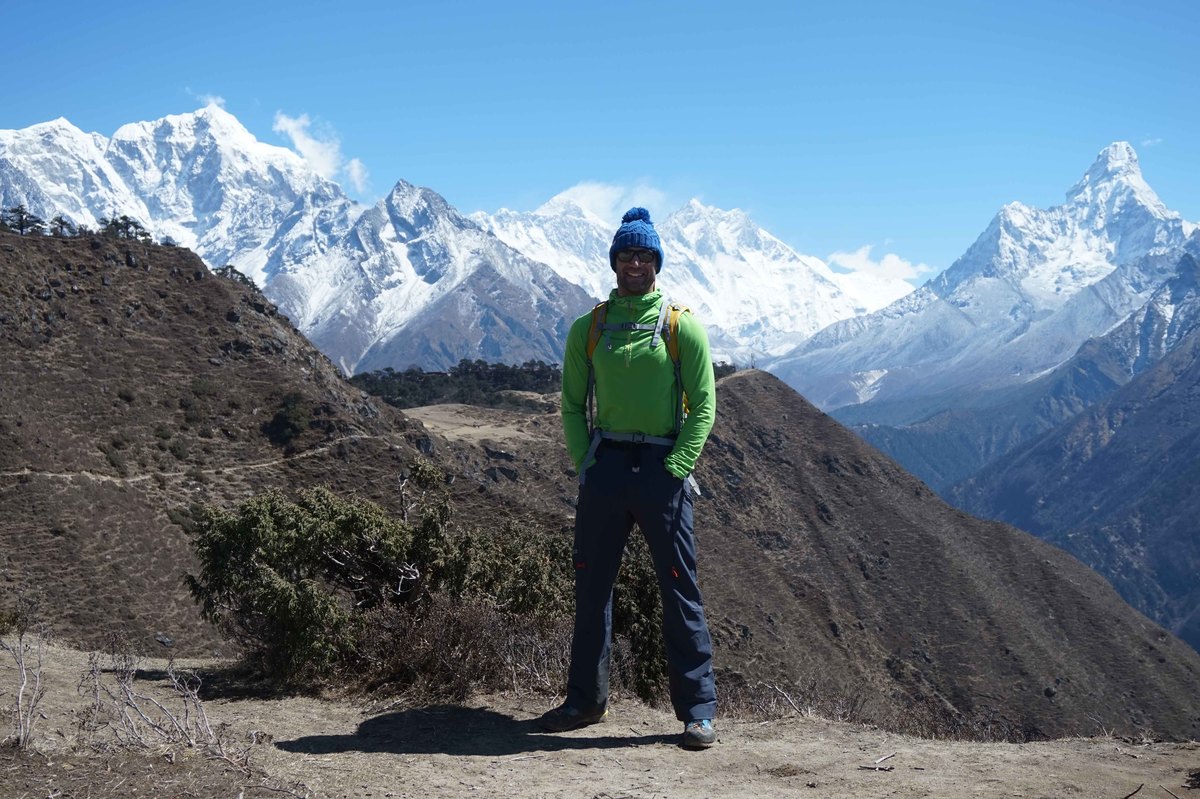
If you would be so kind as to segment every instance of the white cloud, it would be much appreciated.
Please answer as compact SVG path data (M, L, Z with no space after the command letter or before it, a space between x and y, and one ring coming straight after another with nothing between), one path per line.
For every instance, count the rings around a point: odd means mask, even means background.
M341 143L335 132L324 126L318 131L312 131L313 123L307 114L302 114L298 117L290 117L282 112L276 112L273 130L287 137L291 142L293 148L318 174L327 179L333 180L344 174L356 192L362 193L367 189L368 173L363 163L357 158L346 160L341 151Z
M360 159L354 158L347 163L345 169L347 176L355 190L359 193L364 193L367 189L369 182L369 176L366 168Z
M631 187L597 182L584 181L556 195L555 200L570 200L606 223L619 224L622 214L631 207L640 206L649 209L653 219L665 218L674 209L666 193L644 182L639 183Z
M896 279L908 281L920 279L937 271L932 267L923 263L915 264L893 253L887 253L878 261L871 259L872 245L865 245L852 252L835 252L829 255L826 260L830 265L854 274L862 274L877 278Z
M1142 140L1141 146L1145 148L1153 147L1163 143L1164 140L1161 138L1150 138Z
M226 100L219 95L203 92L198 92L189 87L185 87L184 91L203 107L214 106L224 109Z
M310 165L319 175L332 180L341 167L340 141L335 137L322 140L315 137L308 132L312 122L306 113L294 118L280 112L276 112L273 130L286 136L290 139L293 147Z

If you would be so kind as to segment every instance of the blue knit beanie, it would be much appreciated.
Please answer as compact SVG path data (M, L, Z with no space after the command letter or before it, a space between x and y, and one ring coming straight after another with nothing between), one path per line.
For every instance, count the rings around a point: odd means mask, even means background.
M627 211L622 218L622 223L615 235L609 253L611 269L616 272L616 253L621 250L631 248L641 248L653 250L657 253L656 274L661 271L664 259L659 237L651 221L649 211L640 207L634 207Z

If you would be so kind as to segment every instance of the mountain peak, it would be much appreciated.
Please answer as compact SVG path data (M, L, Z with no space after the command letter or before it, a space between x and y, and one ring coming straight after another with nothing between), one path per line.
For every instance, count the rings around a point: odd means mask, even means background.
M1131 197L1161 219L1171 215L1142 176L1137 154L1128 142L1117 141L1102 149L1091 166L1080 180L1068 192L1066 198L1068 204L1085 205L1105 205L1117 197Z
M556 195L534 210L533 214L540 216L557 217L582 217L588 221L607 228L611 223L596 210L575 190L567 190Z
M1141 177L1137 154L1128 142L1118 141L1109 145L1100 152L1087 174L1095 178Z
M693 198L671 216L681 224L685 225L699 221L712 225L726 224L736 227L753 228L754 224L745 212L737 208L727 210L706 205L697 198Z
M286 149L260 143L250 131L234 116L217 105L212 103L193 112L166 116L159 119L125 124L113 134L113 142L131 141L140 142L168 141L190 143L208 140L231 149L251 152L264 153L266 148L276 151L286 151Z
M226 135L242 138L256 139L244 125L233 115L220 106L214 103L209 104L191 113L167 118L172 121L189 121L198 127L204 126L213 131L218 131Z
M30 131L35 131L40 134L53 131L72 133L79 133L79 129L63 116L56 117L58 118L41 123L37 123L26 129Z

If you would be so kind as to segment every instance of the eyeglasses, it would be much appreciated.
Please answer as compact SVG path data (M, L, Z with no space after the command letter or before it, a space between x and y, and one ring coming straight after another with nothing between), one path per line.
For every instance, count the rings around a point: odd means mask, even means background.
M623 263L628 263L632 261L636 258L640 264L650 264L657 261L657 252L653 250L643 249L625 249L617 252L616 255L617 260Z

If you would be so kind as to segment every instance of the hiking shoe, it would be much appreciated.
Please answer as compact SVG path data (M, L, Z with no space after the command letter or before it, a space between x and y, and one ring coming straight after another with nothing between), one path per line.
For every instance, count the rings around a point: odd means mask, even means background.
M693 749L704 749L712 746L717 741L717 734L711 720L705 719L686 723L684 730L682 744L684 748Z
M565 732L604 721L607 714L606 706L588 714L568 705L564 704L543 714L538 720L538 724L543 730L551 732Z

